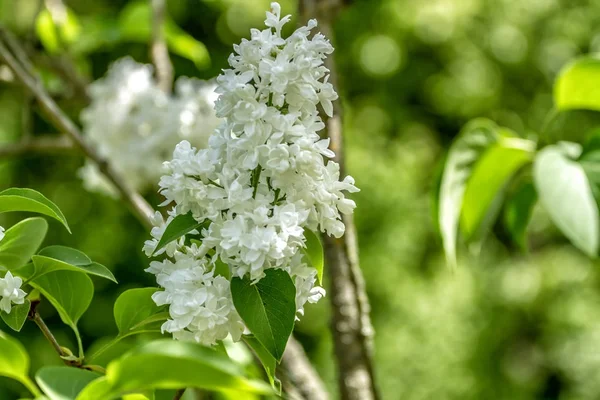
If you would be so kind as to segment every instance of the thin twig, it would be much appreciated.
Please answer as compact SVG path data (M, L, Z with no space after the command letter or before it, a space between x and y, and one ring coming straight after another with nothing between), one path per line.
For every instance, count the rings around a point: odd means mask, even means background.
M32 77L23 66L23 62L19 62L6 46L6 31L0 27L0 56L10 68L15 75L36 98L52 123L61 131L70 137L74 144L78 148L89 158L96 163L99 169L113 184L123 199L130 207L134 213L147 229L151 228L152 224L150 219L153 213L152 207L148 204L140 194L134 191L120 175L115 172L108 162L97 153L95 149L85 142L79 129L59 107L43 88L41 84ZM23 48L17 42L17 47Z
M372 337L374 332L370 320L370 307L359 262L356 232L352 216L345 215L342 219L346 227L346 233L342 239L336 239L323 234L323 236L328 275L331 283L330 294L332 309L332 318L331 325L338 368L338 382L341 398L345 400L374 400L380 397L377 388L374 374ZM344 5L344 0L300 0L300 14L305 21L311 18L317 17L321 32L330 39L333 35L332 23ZM340 175L345 175L342 128L342 113L340 102L334 104L334 116L326 120L325 134L330 138L331 148L336 153L335 161L340 164ZM330 71L330 82L339 89L334 61L331 55L325 62Z
M70 356L58 342L46 324L37 311L37 306L39 305L39 301L35 301L31 303L30 310L28 314L28 319L32 320L39 328L48 341L52 346L63 361L67 366L71 366L81 368L82 364L80 360L69 360L64 357Z
M168 48L166 42L165 26L166 16L166 7L165 0L150 0L152 8L152 32L151 55L156 72L158 87L166 93L170 93L172 88L173 76L173 67L169 55Z
M74 146L72 141L68 137L60 135L62 136L50 137L41 137L22 140L21 142L4 144L0 145L0 158L20 157L30 154L63 154L77 150Z

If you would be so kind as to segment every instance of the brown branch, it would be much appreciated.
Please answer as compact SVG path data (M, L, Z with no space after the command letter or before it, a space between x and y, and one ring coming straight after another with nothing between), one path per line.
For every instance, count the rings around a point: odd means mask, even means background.
M26 139L16 143L9 143L0 145L0 158L7 158L25 156L29 154L62 154L76 150L71 140L65 136L58 136L54 137L43 137Z
M364 400L379 399L375 378L372 353L373 352L372 337L374 332L370 320L370 307L361 270L359 265L358 246L353 217L349 215L342 218L347 230L344 238L336 239L323 234L325 254L329 279L331 283L330 294L332 309L332 317L331 326L336 357L338 364L338 382L341 398L345 400ZM304 20L316 17L322 33L329 38L333 37L332 24L344 4L344 0L300 0L300 14ZM334 102L334 116L326 121L325 133L330 138L331 148L336 153L335 161L339 163L342 177L345 171L343 147L342 124L342 113L340 102ZM330 56L325 63L331 73L330 82L339 89L334 62L334 58Z
M0 56L9 67L15 75L34 96L49 118L50 122L72 140L75 147L80 149L86 156L96 163L100 171L108 178L137 217L148 230L152 227L151 218L153 212L152 208L139 193L135 192L120 175L116 173L107 161L97 153L95 149L85 142L79 129L46 92L40 82L28 73L24 65L30 64L26 56L11 53L6 45L7 41L7 35L5 30L0 27ZM17 47L22 48L17 42ZM19 59L15 58L15 54Z
M81 368L82 364L80 360L69 360L65 358L69 355L64 349L58 342L46 324L37 311L37 306L39 305L39 301L32 301L28 315L28 319L32 320L39 328L45 337L52 346L63 361L65 365L70 366Z
M165 0L150 0L152 8L152 32L151 55L156 71L157 82L160 89L167 93L171 93L173 78L173 67L170 59L165 37L165 30L166 8Z
M284 385L288 396L293 399L302 398L309 400L327 400L329 396L322 382L307 357L301 344L295 338L291 337L285 350L281 363L284 369L285 382L289 380L289 385ZM292 386L292 390L288 389ZM294 392L294 397L291 396Z

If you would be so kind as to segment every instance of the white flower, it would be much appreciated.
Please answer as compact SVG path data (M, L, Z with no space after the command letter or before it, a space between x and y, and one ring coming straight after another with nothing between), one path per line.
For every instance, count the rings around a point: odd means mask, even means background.
M125 58L115 62L109 69L107 75L90 86L91 105L82 112L81 117L87 140L95 146L100 154L137 190L144 190L155 185L162 173L161 164L169 157L175 144L184 139L191 141L195 146L207 147L208 137L220 122L213 110L217 95L214 91L216 84L184 77L179 78L175 84L175 94L170 96L162 92L153 79L151 66L137 63L130 58ZM87 189L116 195L116 191L93 163L88 162L79 172Z
M14 277L9 270L3 278L0 278L0 309L6 313L10 313L12 308L12 304L23 304L27 293L21 290L22 280L20 277Z
M210 137L208 148L199 150L186 140L176 145L172 160L165 163L165 175L161 177L159 185L166 200L163 205L171 204L170 217L191 212L194 218L208 227L201 232L202 244L187 246L182 239L170 244L166 251L168 259L153 262L148 270L156 275L158 284L166 290L155 295L156 304L169 304L171 318L163 328L181 339L188 338L209 345L229 334L237 340L244 327L230 298L228 280L216 274L213 265L217 260L227 264L232 277L249 276L253 282L259 281L270 268L287 270L295 284L297 315L303 315L305 302L317 302L326 292L317 285L317 271L306 263L302 250L306 241L304 234L307 229L341 237L345 229L340 213L351 214L355 206L353 201L345 198L345 193L358 191L351 176L340 181L340 166L329 159L335 155L328 147L330 141L321 139L319 133L325 126L318 112L319 105L330 115L337 95L328 81L329 75L323 61L334 49L320 33L311 37L311 29L317 25L314 19L287 38L281 37L282 27L290 20L289 16L281 17L279 5L274 2L265 22L268 28L261 31L252 29L250 40L242 40L228 60L231 67L218 76L216 114L224 120ZM164 228L159 220L152 232L154 239L144 248L152 251Z

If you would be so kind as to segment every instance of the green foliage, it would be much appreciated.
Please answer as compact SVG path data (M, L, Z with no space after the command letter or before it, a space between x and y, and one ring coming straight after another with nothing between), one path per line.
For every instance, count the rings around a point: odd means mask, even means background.
M562 70L554 85L554 100L557 110L582 109L600 111L600 91L597 89L600 84L600 59L594 56L586 56L576 60Z
M523 251L527 251L527 227L531 218L532 213L538 199L536 190L533 183L528 181L517 187L509 196L506 203L503 218L503 222L514 241Z
M64 18L60 18L54 19L52 14L48 9L44 8L39 13L36 22L36 32L41 42L47 51L52 54L57 54L63 49L64 51L64 46L73 43L78 37L82 28L78 19L71 9L65 6L65 13Z
M309 230L305 230L304 235L306 239L306 246L303 250L305 256L308 261L309 265L317 270L317 276L319 284L322 284L324 265L324 258L323 247L320 240L317 235L313 232Z
M126 335L135 330L141 328L150 323L159 321L155 317L160 314L161 319L163 316L162 312L165 308L157 306L152 299L152 295L157 292L157 288L137 288L128 290L121 294L116 301L114 307L114 316L120 335Z
M34 190L25 188L11 188L0 192L0 213L4 212L17 211L34 212L52 217L62 223L69 232L71 232L65 217L59 208L42 194Z
M270 383L276 389L279 394L281 393L281 382L277 379L275 375L276 369L278 362L272 354L252 335L244 335L242 338L247 345L252 349L261 362L264 368Z
M296 311L295 297L296 291L293 281L286 271L275 269L267 269L263 278L258 283L252 283L248 277L240 278L234 277L231 282L231 294L236 309L246 325L258 340L277 361L281 360L289 337L293 330Z
M37 372L35 377L36 381L49 400L75 400L78 394L91 382L101 376L90 371L64 366L47 366L42 368Z
M591 257L596 257L598 252L598 244L600 232L598 207L594 198L591 187L584 169L575 159L581 154L581 146L574 143L560 143L559 145L549 146L540 151L535 161L533 171L534 180L540 201L554 222L573 243L577 247Z
M461 231L466 240L471 240L488 228L495 218L504 195L506 187L518 170L531 161L535 148L535 142L517 137L515 133L500 127L491 121L478 118L466 125L450 148L440 186L438 219L447 260L450 265L456 265L456 256L457 234L460 222Z
M94 382L80 393L77 400L103 400L115 398L126 393L138 392L155 389L176 389L184 387L194 387L211 390L228 390L240 392L240 396L245 392L265 394L271 393L270 389L263 383L246 379L238 367L225 355L214 350L193 343L181 342L166 339L151 342L143 345L131 351L108 365L106 376Z
M48 227L47 221L40 217L33 217L22 221L14 225L5 232L5 236L0 243L0 268L9 270L13 270L23 266L30 260L32 255L37 251L45 238Z
M194 218L191 212L186 214L177 216L169 223L160 239L154 252L155 253L163 248L171 242L192 231L201 227L204 223L198 223Z
M27 268L28 278L32 280L51 272L61 270L67 270L86 273L92 275L98 276L112 281L116 283L116 280L111 271L101 264L94 262L84 253L72 248L61 246L51 246L43 249L36 255L31 257L33 262L33 272L31 267Z
M31 301L26 298L23 304L13 305L10 313L5 313L4 311L0 311L0 317L6 324L9 327L15 331L19 332L22 328L28 316L30 309L31 305Z
M30 363L28 354L22 344L13 338L0 331L0 376L4 376L19 381L30 390L32 394L39 395L40 393L35 385L28 376Z

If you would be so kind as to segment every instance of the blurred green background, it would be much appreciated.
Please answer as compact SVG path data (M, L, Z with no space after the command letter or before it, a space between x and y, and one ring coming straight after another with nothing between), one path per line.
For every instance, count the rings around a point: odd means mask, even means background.
M477 248L463 248L460 266L454 273L445 266L432 208L437 175L450 141L468 119L484 115L523 134L539 131L552 102L550 85L561 67L578 54L600 51L600 0L356 0L341 15L335 27L336 60L345 115L347 167L362 191L355 196L362 265L372 306L378 380L384 399L600 399L600 266L584 257L559 235L542 212L535 214L529 231L533 249L527 254L518 253L500 229ZM113 270L121 285L95 279L97 296L81 323L81 331L88 346L117 331L112 318L112 304L119 293L127 288L153 285L153 277L143 271L149 262L140 249L148 235L121 204L104 196L86 192L75 174L84 159L76 154L30 157L0 161L0 187L33 187L60 205L75 234L71 235L52 221L48 244L60 243L78 248ZM170 42L176 74L207 79L216 76L225 65L232 44L249 35L249 28L261 26L269 0L168 0L169 14L174 23ZM70 54L83 76L92 81L103 75L112 61L129 54L139 62L148 62L149 16L145 4L124 0L66 0L77 21L64 33ZM18 141L24 125L30 124L36 136L56 133L18 84L5 80L6 70L0 69L0 142ZM332 393L336 393L331 337L328 330L328 303L313 305L295 329ZM0 0L0 21L23 38L29 38L37 53L66 54L46 33L43 44L33 30L38 0ZM41 68L45 83L75 120L84 104L76 92L49 68ZM60 362L34 326L27 326L19 337L28 347L36 370L40 365ZM558 140L560 135L577 136L593 116L579 111L563 118L570 128L548 134L541 142ZM60 320L49 306L42 309L51 328L61 330ZM12 398L9 381L1 380L0 397ZM281 1L285 13L296 13L296 1ZM65 343L73 343L69 330L63 329L58 336ZM9 226L19 218L2 214L1 225ZM161 199L153 192L147 196L156 206ZM24 120L31 107L36 115L31 121Z

